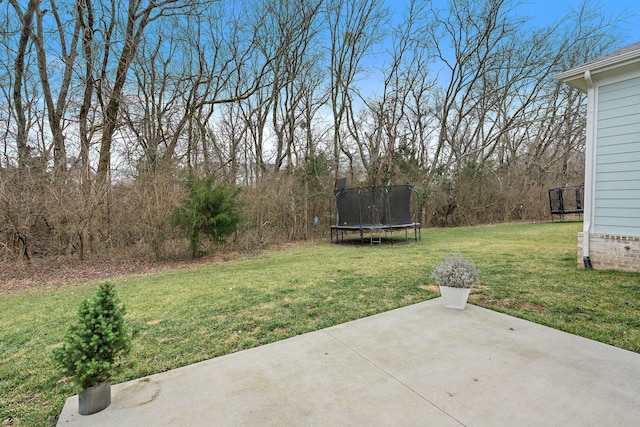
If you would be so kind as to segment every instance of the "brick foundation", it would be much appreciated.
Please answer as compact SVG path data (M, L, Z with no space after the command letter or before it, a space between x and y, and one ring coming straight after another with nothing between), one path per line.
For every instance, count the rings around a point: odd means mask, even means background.
M624 236L605 234L590 234L590 257L591 263L594 269L607 270L633 271L640 271L640 236ZM577 261L579 267L584 267L583 258L583 248L584 236L582 232L578 234L578 257Z

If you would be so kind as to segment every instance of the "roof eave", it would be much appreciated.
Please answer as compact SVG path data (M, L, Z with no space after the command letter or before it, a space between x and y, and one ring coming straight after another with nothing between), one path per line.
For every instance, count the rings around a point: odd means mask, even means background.
M588 89L588 86L584 76L586 71L589 71L593 78L603 77L608 73L614 70L619 72L625 69L636 68L640 65L640 51L636 50L622 55L583 65L559 74L556 77L558 80L586 93Z
M588 86L586 81L584 77L584 72L576 74L572 73L571 74L563 73L556 76L556 79L560 80L561 82L566 84L585 93L588 91Z

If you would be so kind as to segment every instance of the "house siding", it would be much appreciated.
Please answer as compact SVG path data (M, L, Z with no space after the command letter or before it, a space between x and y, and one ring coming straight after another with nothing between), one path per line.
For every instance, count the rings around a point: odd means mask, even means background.
M594 224L594 233L611 234L629 236L640 236L640 77L598 87L597 137L595 183Z

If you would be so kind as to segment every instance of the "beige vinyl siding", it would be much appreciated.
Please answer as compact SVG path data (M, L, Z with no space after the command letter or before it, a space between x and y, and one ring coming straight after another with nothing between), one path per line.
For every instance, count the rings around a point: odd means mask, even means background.
M598 92L596 170L594 231L598 233L631 236L640 236L640 78L634 78L612 84L601 86Z

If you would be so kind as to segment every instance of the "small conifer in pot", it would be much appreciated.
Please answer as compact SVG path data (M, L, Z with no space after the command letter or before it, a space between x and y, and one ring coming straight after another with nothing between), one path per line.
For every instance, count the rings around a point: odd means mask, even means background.
M99 287L94 296L82 302L79 309L77 320L69 329L61 346L55 349L53 355L54 360L61 369L63 375L71 377L80 391L80 413L83 414L83 393L88 390L101 384L107 383L119 365L119 358L130 350L131 346L130 337L124 322L125 306L120 301L116 293L114 285L109 282L103 282ZM110 385L108 385L109 396L101 398L103 404L110 404Z

